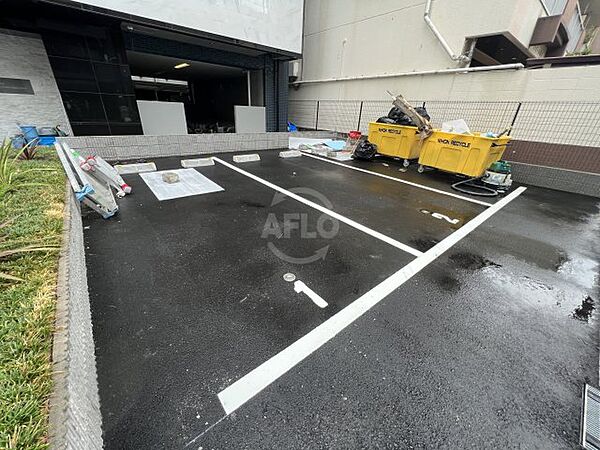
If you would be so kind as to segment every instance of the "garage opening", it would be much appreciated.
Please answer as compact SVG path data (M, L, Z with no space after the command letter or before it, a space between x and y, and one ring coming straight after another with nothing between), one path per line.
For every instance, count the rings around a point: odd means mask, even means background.
M155 108L155 110L169 112L161 115L163 121L171 121L176 129L187 129L187 133L222 133L235 132L234 106L264 106L263 70L250 71L236 67L213 64L197 61L185 61L171 57L132 51L126 51L134 86L135 95L142 117L142 126L144 126L144 108ZM166 102L176 103L182 106L168 105L165 109L160 105ZM150 130L144 128L144 134L155 134Z

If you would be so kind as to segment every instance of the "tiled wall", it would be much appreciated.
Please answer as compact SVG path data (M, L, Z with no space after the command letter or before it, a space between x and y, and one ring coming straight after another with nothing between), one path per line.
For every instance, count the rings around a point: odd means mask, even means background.
M321 137L329 137L336 134L326 131L293 133L283 132L251 133L246 134L228 133L200 134L161 136L89 136L60 138L75 150L79 150L98 155L109 161L118 161L161 157L206 154L224 152L245 151L288 148L288 136Z
M600 197L600 174L585 172L561 169L550 167L519 163L511 163L513 178L517 182L551 189L581 194L596 197Z
M0 94L0 140L7 136L11 136L18 132L17 121L24 125L51 126L60 125L64 131L70 132L70 127L56 82L54 78L44 46L39 36L7 30L0 30L0 76L8 78L25 79L30 81L35 95L11 94Z

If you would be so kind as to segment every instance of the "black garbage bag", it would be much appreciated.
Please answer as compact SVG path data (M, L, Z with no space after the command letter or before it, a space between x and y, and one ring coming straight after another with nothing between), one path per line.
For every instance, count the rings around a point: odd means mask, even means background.
M380 123L391 124L396 124L395 120L385 116L378 118L376 122Z
M395 106L388 112L388 113L387 117L391 119L396 120L403 116L405 116L404 112L399 108Z
M376 145L371 143L367 141L361 141L358 146L355 150L353 156L355 159L370 160L374 157L377 151L376 149Z
M416 107L415 110L417 113L423 117L428 120L432 120L431 119L427 111L424 107Z
M407 126L417 126L401 109L397 107L393 107L388 114L388 118L393 119L395 124ZM416 107L415 111L428 120L430 120L430 117L424 107Z
M397 107L393 107L389 112L387 117L393 120L393 123L399 125L414 126L414 124L410 118L401 110Z

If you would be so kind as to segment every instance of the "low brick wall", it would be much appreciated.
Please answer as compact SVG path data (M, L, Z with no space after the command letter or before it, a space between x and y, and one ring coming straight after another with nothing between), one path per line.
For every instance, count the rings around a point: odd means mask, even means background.
M293 132L243 133L245 134L231 133L198 134L163 136L136 135L128 136L88 136L60 138L60 141L68 143L71 148L96 154L109 161L115 161L172 156L179 156L218 153L222 152L245 151L288 148L288 140L290 136L299 137L311 137L338 136L336 132L320 131Z
M50 447L54 449L92 450L103 448L101 415L98 388L90 306L89 302L82 221L79 206L69 186L66 195L65 215L63 237L63 248L59 262L59 274L57 290L57 302L53 348L53 375L54 389L50 401Z
M513 179L521 183L569 192L577 193L596 197L600 197L600 148L596 147L518 140L512 140L503 157L510 162L513 168Z
M595 147L530 141L512 140L504 156L510 161L569 170L600 174L600 148Z

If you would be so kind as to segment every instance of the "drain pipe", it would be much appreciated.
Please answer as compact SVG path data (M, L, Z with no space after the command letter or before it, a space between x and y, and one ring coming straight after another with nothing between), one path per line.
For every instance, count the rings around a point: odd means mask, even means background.
M463 73L483 72L487 71L506 70L519 70L524 68L523 63L511 63L509 64L505 64L490 66L484 66L431 70L407 72L378 74L372 75L364 75L344 77L317 79L301 80L290 83L289 84L293 86L299 86L304 84L325 83L329 82L350 81L370 79L395 78L399 77L429 75Z
M459 55L455 54L437 28L431 19L431 12L432 0L427 0L425 8L424 16L424 20L452 60L461 63L466 64L470 62L470 57L466 55Z

